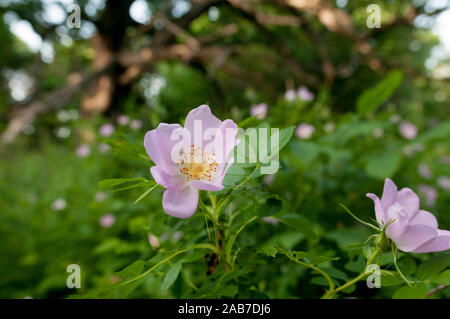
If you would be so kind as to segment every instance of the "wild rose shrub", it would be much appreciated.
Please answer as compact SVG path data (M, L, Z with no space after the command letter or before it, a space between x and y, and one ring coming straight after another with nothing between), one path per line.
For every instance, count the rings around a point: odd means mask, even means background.
M230 118L240 127L280 128L280 170L272 175L261 175L261 163L231 165L224 173L220 188L195 187L199 204L182 219L164 213L164 193L171 189L168 177L161 179L161 171L150 173L150 168L165 166L144 147L145 133L159 128L160 123L176 123L197 106L183 108L178 118L163 116L141 121L140 125L132 127L126 123L139 119L117 120L113 127L110 119L84 130L93 134L80 152L77 139L56 147L45 142L43 152L9 153L2 158L1 206L5 208L0 225L3 241L1 270L9 275L1 278L0 297L36 297L167 298L325 298L347 297L400 298L404 297L425 298L428 292L448 284L450 259L446 238L450 223L448 212L450 196L444 180L448 175L450 122L431 123L383 108L377 112L360 107L358 113L340 115L330 114L326 106L326 92L310 92L303 89L280 97L275 105L257 100L254 104L267 103L263 117L259 111L249 118L251 105L232 115L210 109L220 121ZM404 230L395 230L395 226L408 227L419 224L431 233L410 246L404 246ZM66 265L78 263L82 271L82 287L75 292L66 288ZM381 288L367 288L366 279L370 274L369 264L379 264L381 271ZM385 178L391 178L399 188L410 187L408 198L405 202L388 179L387 197L381 196ZM404 136L399 125L413 122L418 136ZM438 194L433 201L428 201L423 185L433 188ZM447 288L438 290L432 297L450 298ZM425 214L419 223L409 214ZM431 249L425 249L430 240L436 242ZM365 197L366 193L378 194L370 196L376 203ZM423 175L423 165L431 171ZM159 142L166 146L167 138Z

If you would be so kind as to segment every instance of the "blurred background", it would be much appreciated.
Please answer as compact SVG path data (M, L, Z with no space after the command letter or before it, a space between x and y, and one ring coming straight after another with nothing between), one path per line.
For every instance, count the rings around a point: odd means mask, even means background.
M190 109L206 103L219 118L230 118L239 123L251 116L274 127L296 126L295 136L282 153L279 173L256 180L254 186L284 197L287 211L304 217L313 233L308 236L284 227L269 219L249 227L238 241L250 251L256 243L270 242L289 249L307 249L342 257L335 269L336 280L344 280L358 257L345 251L345 245L365 238L370 231L358 225L337 205L340 201L365 220L373 217L373 204L365 195L368 191L381 195L384 178L392 177L400 187L410 187L420 195L422 207L436 214L442 229L450 229L450 63L450 2L446 0L381 1L349 0L169 0L165 1L129 0L0 0L0 298L63 298L75 293L66 287L66 265L74 263L81 265L83 291L117 282L117 272L137 259L145 260L180 246L187 241L207 236L200 213L185 221L170 218L162 212L160 190L133 206L142 189L114 192L98 189L99 180L124 177L149 177L149 161L142 146L144 133L162 122L173 123L182 121ZM253 283L239 280L239 297L317 298L322 290L320 280L306 281L308 271L281 261L253 260L247 264ZM159 273L135 291L116 291L106 297L183 297L187 293L179 279L171 291L160 289L162 277ZM405 272L414 272L423 255L403 258ZM390 289L370 292L360 291L362 297L390 297ZM205 270L201 265L186 272L188 278L202 278ZM448 287L436 296L449 298Z

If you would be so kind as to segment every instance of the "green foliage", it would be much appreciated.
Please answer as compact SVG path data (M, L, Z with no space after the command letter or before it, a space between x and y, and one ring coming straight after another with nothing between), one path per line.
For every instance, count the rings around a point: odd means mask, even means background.
M450 298L449 288L434 290L440 285L449 285L450 253L417 254L398 252L395 265L391 251L373 257L376 250L373 203L364 194L382 194L384 178L392 177L400 188L409 187L419 194L422 208L436 215L440 229L450 229L448 185L450 144L449 80L435 77L446 65L430 70L424 66L438 40L428 29L411 25L367 30L367 1L349 1L344 9L361 37L357 42L337 32L328 30L313 13L296 12L273 3L256 4L252 9L265 13L254 18L225 3L193 16L194 10L178 18L166 16L181 25L194 18L184 29L159 29L157 22L147 28L134 22L121 9L120 14L126 21L112 19L125 35L113 31L112 41L121 47L110 56L120 56L111 73L114 85L111 105L101 116L84 110L86 92L100 92L102 87L86 85L66 103L37 115L12 145L0 146L0 298L260 298L345 298L424 298L433 290L433 298ZM45 21L43 1L10 1L1 8L0 18L0 132L4 131L10 119L34 101L44 101L53 92L96 70L100 55L94 39L86 40L86 28L71 29ZM154 165L143 147L144 134L161 123L181 123L192 108L207 103L219 119L231 119L244 129L262 129L253 141L248 134L239 136L246 149L235 148L235 157L242 154L246 163L233 162L224 179L224 189L216 192L201 191L197 212L189 219L176 219L164 213L161 202L164 190L153 179L148 169ZM40 51L32 52L12 31L10 19L23 19L54 48L54 61L43 63ZM410 1L381 1L383 25L409 11ZM34 82L23 101L13 99L12 88L27 81L13 77L24 71ZM82 270L81 289L68 289L66 266L77 263ZM367 289L368 262L381 266L381 289ZM151 47L153 60L135 67L120 65L141 56L140 49ZM103 7L83 18L85 27L93 23L101 33L110 29L100 27ZM153 18L176 2L149 1ZM261 18L292 15L294 26L269 23ZM400 130L401 122L413 123L419 132L416 138L405 137ZM250 154L258 154L260 140L268 137L270 150L251 163ZM250 116L252 104L267 103L266 116ZM301 122L315 127L310 137L293 133ZM97 133L101 124L114 123L115 133L107 138ZM270 160L279 158L279 168L275 174L262 174ZM119 114L142 122L142 127L118 123ZM314 96L311 100L297 95L299 86L307 86ZM415 13L432 15L424 5L416 4ZM76 156L81 145L90 147L88 156ZM365 43L373 50L368 54L363 54ZM278 141L271 130L279 127ZM133 1L107 1L113 5ZM78 1L84 9L88 0ZM302 28L296 24L301 16ZM294 97L285 94L289 88ZM123 81L131 73L131 81Z
M384 102L389 99L402 82L403 78L403 74L400 70L395 70L390 72L383 80L374 87L365 91L358 97L356 105L359 115L363 116L373 112Z

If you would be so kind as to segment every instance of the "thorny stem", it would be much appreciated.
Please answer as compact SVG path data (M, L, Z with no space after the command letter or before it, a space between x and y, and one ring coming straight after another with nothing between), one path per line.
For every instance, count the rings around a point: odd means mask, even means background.
M328 274L324 271L317 267L311 264L300 261L294 258L288 254L285 254L285 256L296 263L308 268L309 268L317 272L323 276L327 281L329 286L329 291L334 291L335 286L332 280Z
M442 290L448 287L448 285L442 284L428 292L427 293L425 299L426 299Z
M371 274L372 273L368 271L369 267L378 254L379 253L375 251L368 259L364 270L361 274L354 278L348 281L344 284L335 289L331 289L326 293L322 296L322 299L329 299L334 296L337 292L341 291L354 284L366 276Z

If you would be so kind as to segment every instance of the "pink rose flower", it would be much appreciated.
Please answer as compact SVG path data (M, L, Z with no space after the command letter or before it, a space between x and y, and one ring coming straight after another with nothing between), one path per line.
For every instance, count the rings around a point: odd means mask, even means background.
M260 103L252 106L250 110L250 115L253 116L254 116L259 119L263 119L266 117L268 109L268 107L266 103Z
M55 211L59 211L65 209L67 205L67 203L65 199L63 198L58 198L51 204L51 208Z
M438 197L438 193L436 189L433 187L428 185L422 184L418 186L418 192L425 197L425 201L426 205L430 207L435 205L435 203Z
M301 139L310 139L315 130L314 126L311 125L306 123L301 123L297 128L295 133L298 138Z
M108 137L112 135L114 133L114 129L115 130L113 125L109 123L108 123L100 126L99 130L99 134L104 137Z
M101 143L98 145L98 149L101 154L103 154L109 151L111 147L107 144L105 143Z
M285 99L289 101L292 101L296 99L296 92L294 90L290 89L285 92Z
M446 190L450 190L450 178L446 176L442 176L437 179L437 181L438 185L444 189Z
M76 151L76 155L80 158L84 158L88 156L89 156L91 150L90 149L89 145L85 144L83 144L79 146Z
M418 166L418 172L420 176L426 179L430 179L433 175L432 171L430 169L427 164L423 163L420 163Z
M146 133L144 140L144 145L149 156L157 166L151 167L150 171L156 182L166 188L162 202L163 208L166 213L177 218L188 218L194 214L198 204L199 190L216 191L224 188L222 181L230 165L228 155L237 144L236 134L238 126L231 120L221 121L212 114L210 108L206 105L202 105L190 111L186 118L184 130L179 124L172 124L160 123L157 128ZM188 143L171 138L175 134L180 133L193 136L193 142L190 138ZM181 143L183 147L177 153L176 148Z
M370 193L366 195L373 200L375 205L376 220L381 225L385 225L391 222L386 230L386 234L396 245L401 250L405 252L425 253L429 252L444 251L450 249L450 231L438 229L438 223L434 215L429 212L419 208L420 202L419 198L410 188L403 188L399 191L393 181L387 178L385 181L383 193L381 200L374 194Z
M279 223L279 221L275 218L271 216L266 216L268 217L264 217L263 216L262 221L267 224L278 225Z
M413 124L409 122L401 122L399 126L399 131L401 135L405 138L410 140L414 139L417 135L418 134L418 130L416 126Z
M152 234L149 234L148 236L148 240L151 245L152 246L156 248L160 246L160 244L158 238Z
M100 217L102 218L99 219L99 223L101 227L105 228L109 228L113 226L115 222L115 216L111 214L106 214Z
M142 121L137 119L135 119L130 122L130 127L135 130L140 129L142 126Z
M377 128L372 132L372 136L377 139L382 137L384 133L384 132L383 128Z
M127 125L130 121L130 118L126 115L123 114L118 116L117 121L119 125L123 126Z
M313 100L315 96L307 87L303 86L302 86L297 90L297 94L300 99L304 101L308 102Z
M266 185L270 185L274 182L275 178L275 174L270 174L266 175L263 179L263 183Z

